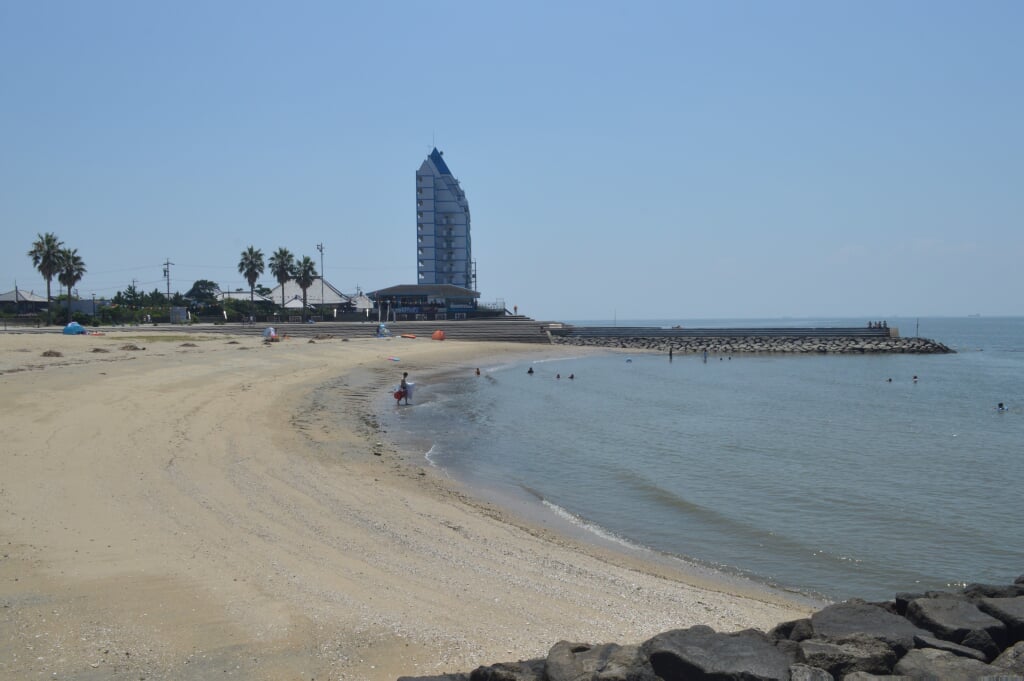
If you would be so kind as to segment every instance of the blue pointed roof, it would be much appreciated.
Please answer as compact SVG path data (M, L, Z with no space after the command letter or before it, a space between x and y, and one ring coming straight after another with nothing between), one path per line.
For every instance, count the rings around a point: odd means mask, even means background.
M452 174L442 157L442 153L435 147L429 157L430 159L441 174L453 175Z

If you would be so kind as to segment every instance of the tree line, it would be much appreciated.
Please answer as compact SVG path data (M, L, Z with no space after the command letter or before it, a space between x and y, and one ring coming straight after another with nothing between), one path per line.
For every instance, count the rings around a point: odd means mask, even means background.
M279 247L265 263L262 251L251 245L241 253L237 269L250 286L250 315L255 307L256 283L261 275L268 269L282 288L281 307L285 307L284 284L294 280L302 291L304 312L308 307L307 291L319 275L314 260L308 255L299 259L287 248ZM46 321L48 325L53 323L49 302L52 298L52 282L54 278L68 290L67 323L71 321L72 290L83 278L87 271L85 263L76 249L67 247L53 232L39 233L27 254L45 281L47 302ZM134 284L119 292L112 299L113 305L134 308L158 308L172 305L183 306L189 300L206 303L214 302L217 284L206 280L198 280L184 297L178 292L169 298L156 289L150 295L137 290Z

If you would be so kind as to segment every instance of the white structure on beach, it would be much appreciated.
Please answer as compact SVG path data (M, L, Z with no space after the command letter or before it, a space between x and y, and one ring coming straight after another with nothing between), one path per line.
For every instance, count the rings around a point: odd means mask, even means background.
M438 150L435 147L416 173L417 257L418 285L450 284L472 290L476 289L475 264L472 259L470 229L470 214L468 202L459 182L452 174Z

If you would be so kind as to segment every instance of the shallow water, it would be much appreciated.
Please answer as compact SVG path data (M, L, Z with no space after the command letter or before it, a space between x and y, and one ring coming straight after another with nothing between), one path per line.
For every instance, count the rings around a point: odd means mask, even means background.
M415 406L387 412L383 418L427 454L430 462L488 495L513 495L544 513L564 513L598 533L789 588L831 598L887 598L899 591L946 587L966 582L1006 582L1024 572L1024 503L1019 492L1024 470L1024 318L920 320L920 334L960 350L955 355L812 356L693 356L612 353L534 363L531 377L525 363L486 367L479 378L470 372L447 381L419 385ZM628 322L661 326L828 326L861 325L851 320L750 320L691 322ZM911 336L918 320L889 320ZM1005 402L1011 409L998 413L997 402Z

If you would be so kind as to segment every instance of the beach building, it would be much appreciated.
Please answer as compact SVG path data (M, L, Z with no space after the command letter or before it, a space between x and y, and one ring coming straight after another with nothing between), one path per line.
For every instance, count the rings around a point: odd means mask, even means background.
M375 301L382 319L427 321L432 320L458 320L476 316L478 311L477 300L480 294L475 291L449 284L435 285L399 285L371 292L367 294Z
M417 259L417 283L424 285L451 285L476 291L475 264L472 259L469 206L464 192L444 160L442 153L435 147L416 173Z
M324 319L335 318L344 311L351 309L351 298L326 281L321 277L315 277L310 287L306 291L306 304L312 310L318 310L318 314ZM281 305L283 291L284 307L289 310L294 310L297 317L303 317L301 310L303 298L303 291L295 280L290 280L281 285L276 286L267 297L271 301L277 305Z
M41 312L46 309L47 301L45 295L38 295L31 291L26 291L17 287L11 291L0 293L0 310L9 313L24 314Z

